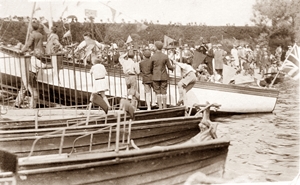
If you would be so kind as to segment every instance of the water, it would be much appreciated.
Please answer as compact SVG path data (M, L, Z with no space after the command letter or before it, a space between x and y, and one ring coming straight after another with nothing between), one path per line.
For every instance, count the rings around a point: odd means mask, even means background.
M289 79L285 79L284 83L276 85L275 87L280 89L279 97L274 111L268 114L254 114L234 115L215 118L214 121L219 122L218 130L219 134L229 133L231 138L231 143L228 154L224 177L227 179L233 179L243 177L248 182L273 182L292 181L297 175L299 171L299 83L296 81L289 81ZM258 104L259 107L259 102L253 102Z

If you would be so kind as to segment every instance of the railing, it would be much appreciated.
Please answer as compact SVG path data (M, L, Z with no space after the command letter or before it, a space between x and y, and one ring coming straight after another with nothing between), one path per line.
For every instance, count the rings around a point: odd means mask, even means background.
M118 112L118 116L117 123L106 124L105 123L103 128L93 131L87 133L83 135L78 137L74 140L72 149L70 153L71 155L75 150L75 145L78 140L85 137L90 136L89 151L93 150L92 149L93 138L94 134L103 132L109 130L108 147L108 149L110 149L111 143L111 138L112 132L114 127L116 127L116 144L115 151L118 152L119 150L120 129L121 119L121 114L122 113ZM73 126L60 128L54 131L41 136L37 136L37 137L33 143L30 152L28 156L28 160L31 157L34 151L35 146L38 141L44 138L46 138L57 133L61 132L61 136L58 154L62 154L63 147L65 135L66 135L66 131L74 126L73 124ZM122 129L123 134L122 143L126 142L125 141L125 134L127 133L127 147L129 146L131 131L131 120L130 118L127 131L126 133L126 112L124 115L123 127L123 131ZM84 125L86 122L86 120L84 120L75 125L76 126Z

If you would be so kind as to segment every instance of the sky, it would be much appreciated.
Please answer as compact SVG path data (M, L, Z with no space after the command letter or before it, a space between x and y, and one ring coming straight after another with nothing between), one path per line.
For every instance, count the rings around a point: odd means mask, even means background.
M237 26L252 25L250 19L252 16L252 7L255 3L255 0L51 0L36 0L36 8L39 6L40 10L36 11L34 17L38 17L42 16L46 17L51 17L55 20L59 19L60 16L66 17L70 15L76 15L79 21L83 21L86 16L85 10L92 10L96 12L95 22L99 22L101 18L104 22L108 19L112 20L112 13L111 8L116 9L115 20L117 22L121 22L123 18L126 22L130 21L132 24L136 19L139 23L142 20L152 21L154 24L158 19L161 24L167 24L171 21L173 23L179 22L185 24L189 22L204 23L209 26L224 26L227 24L233 24ZM33 8L33 0L0 0L0 17L13 16L30 16ZM65 12L66 6L69 8Z

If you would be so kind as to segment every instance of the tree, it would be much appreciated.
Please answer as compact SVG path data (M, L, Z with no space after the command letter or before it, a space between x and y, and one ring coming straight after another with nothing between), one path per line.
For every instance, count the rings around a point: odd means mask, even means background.
M251 21L255 23L255 25L261 28L262 37L265 37L267 33L267 37L270 41L273 39L285 41L288 39L292 43L296 42L297 25L300 25L295 21L299 21L300 0L257 0L255 5L253 7L254 18Z

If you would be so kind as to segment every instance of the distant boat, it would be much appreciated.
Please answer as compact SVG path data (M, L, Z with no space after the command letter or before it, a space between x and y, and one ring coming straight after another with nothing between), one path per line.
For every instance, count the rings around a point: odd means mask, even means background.
M192 89L187 93L188 99L187 105L191 106L195 103L205 104L207 102L215 102L222 105L218 112L239 113L263 113L272 112L275 107L279 92L277 89L265 88L238 85L211 83L213 82L204 82L198 81ZM66 63L61 58L60 62L55 61L53 69L42 69L38 75L38 85L45 91L41 93L46 100L59 102L65 105L66 104L87 104L92 90L92 80L89 73L89 69L79 64ZM15 55L13 50L3 46L1 52L6 58L2 58L0 65L2 65L0 70L2 75L3 86L15 87L19 87L20 77L21 77L19 61L25 60L22 57ZM127 95L127 87L123 76L121 70L114 67L108 68L108 76L106 76L110 84L109 96L116 97L121 97ZM177 84L179 80L180 73L178 70L177 72L170 74L171 78L168 88L167 104L171 105L176 105L179 98ZM141 96L141 100L145 101L145 95L141 79L138 84ZM255 102L259 102L259 105Z

